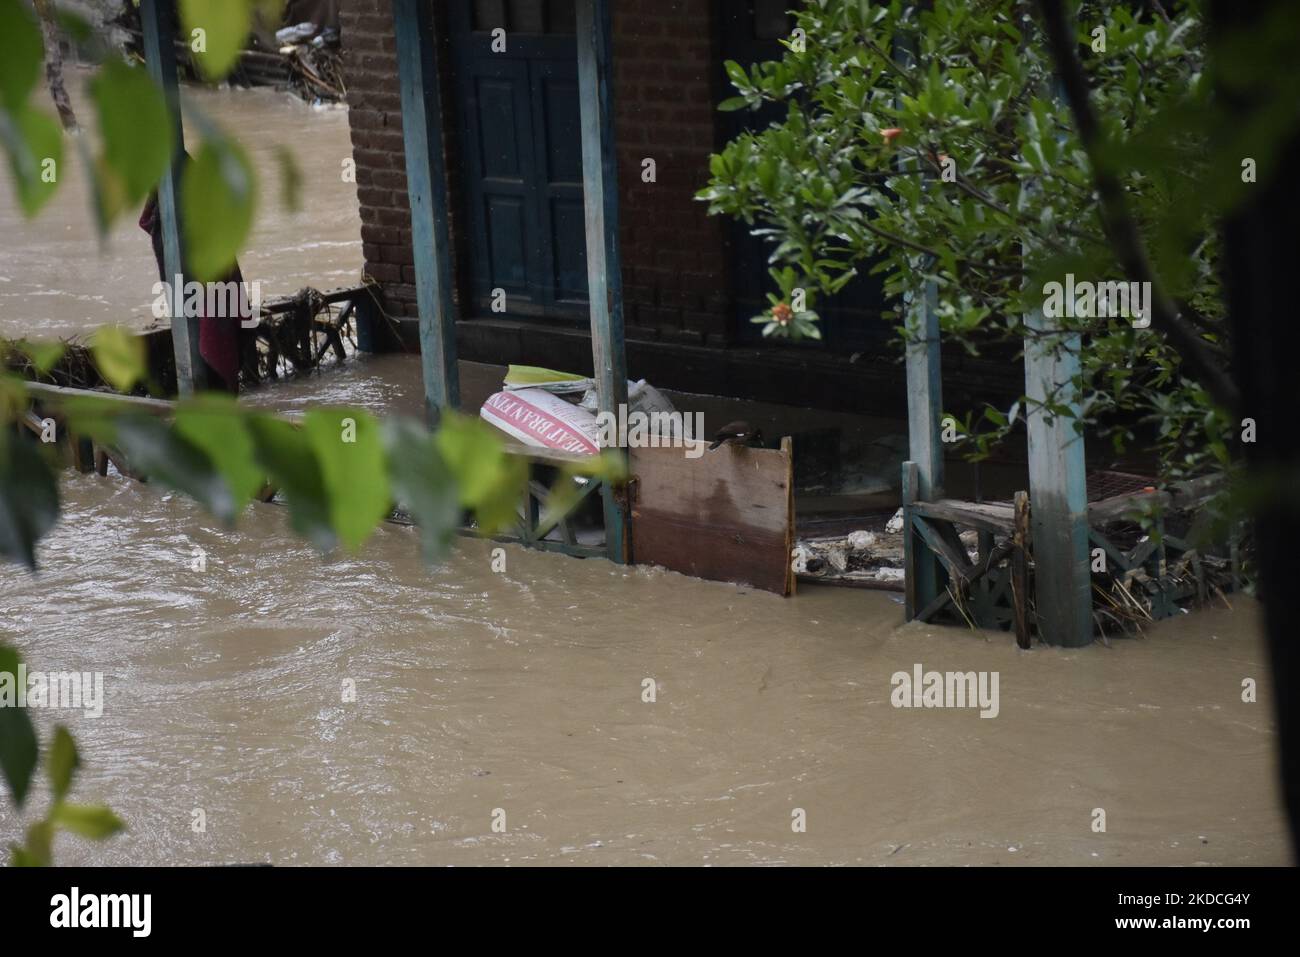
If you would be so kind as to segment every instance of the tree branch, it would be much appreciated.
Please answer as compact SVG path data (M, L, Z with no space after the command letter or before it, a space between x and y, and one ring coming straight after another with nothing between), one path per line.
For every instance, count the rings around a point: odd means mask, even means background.
M1132 280L1151 283L1151 322L1180 354L1188 373L1205 387L1214 399L1232 411L1239 407L1240 393L1219 357L1214 355L1193 327L1184 319L1158 282L1136 223L1129 211L1121 183L1100 156L1104 136L1090 102L1087 80L1076 51L1074 37L1066 16L1063 0L1038 0L1050 49L1084 149L1089 158L1101 207L1100 211L1103 227L1121 265Z

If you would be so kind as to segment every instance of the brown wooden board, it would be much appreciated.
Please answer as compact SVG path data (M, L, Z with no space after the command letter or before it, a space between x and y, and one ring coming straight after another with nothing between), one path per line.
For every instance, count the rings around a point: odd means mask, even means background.
M699 578L745 584L786 596L795 590L790 557L794 542L793 473L790 439L785 438L780 450L748 448L729 444L690 459L682 448L640 448L630 450L632 551L634 562L655 564Z

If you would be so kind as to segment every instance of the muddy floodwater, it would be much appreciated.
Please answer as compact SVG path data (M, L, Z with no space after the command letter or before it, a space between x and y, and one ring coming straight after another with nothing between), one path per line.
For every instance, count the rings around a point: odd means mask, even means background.
M1018 651L1009 636L906 625L891 594L821 588L787 599L667 573L506 548L504 572L493 572L489 544L468 539L445 566L422 567L413 529L386 525L359 556L323 561L291 537L282 508L256 504L232 535L185 501L154 488L90 476L65 481L67 517L41 550L41 576L8 572L0 589L0 622L34 669L104 672L104 714L38 712L41 725L69 721L84 753L78 796L109 803L130 823L130 832L101 847L66 838L58 857L69 863L192 863L267 861L279 864L675 863L1004 864L1283 864L1287 856L1272 770L1275 739L1255 608L1214 609L1161 624L1146 638L1076 651ZM891 675L924 669L999 672L999 713L893 708ZM1260 678L1259 703L1242 703L1241 680ZM18 822L3 804L0 840L18 835ZM1106 811L1106 833L1093 833L1094 808ZM795 808L806 812L807 832L791 831ZM195 546L206 552L206 571L191 570ZM207 830L193 833L194 809L203 809ZM642 701L645 679L655 681L655 702ZM499 808L507 831L491 830Z
M489 864L1282 864L1288 861L1274 768L1272 699L1257 611L1249 599L1160 623L1145 638L1076 650L1018 651L1009 635L905 625L898 594L806 587L792 600L643 567L627 568L507 547L494 564L491 544L466 538L442 566L421 565L414 529L386 524L358 555L322 558L291 536L283 508L254 504L231 532L178 496L113 477L65 475L63 520L40 548L41 573L0 570L0 639L19 647L32 670L104 674L103 715L39 709L38 725L70 724L83 755L75 798L112 806L129 831L102 846L63 836L54 850L60 863ZM244 268L279 292L351 281L359 268L355 197L336 172L348 151L345 113L315 111L278 93L188 93L251 144L264 184L275 180L274 143L291 143L305 169L308 212L295 219L268 205ZM17 223L7 193L0 207L0 335L66 335L108 321L147 322L153 259L133 221L99 254L76 179L36 225ZM383 357L248 398L290 412L320 401L417 412L420 398L409 357ZM893 707L893 674L923 670L997 673L997 712ZM42 790L23 819L0 800L0 847L17 838L45 799ZM1258 701L1242 702L1243 680L1258 682Z
M240 261L246 281L261 280L263 297L291 294L308 285L325 290L359 282L362 260L355 184L343 181L343 160L352 157L346 110L340 107L313 107L288 94L267 89L218 91L186 86L182 92L187 117L185 137L192 154L200 139L188 117L202 111L245 146L255 171L260 199L253 234ZM65 156L58 193L34 221L22 218L6 174L0 196L0 337L69 338L111 322L142 329L156 321L152 311L157 271L149 238L137 225L139 210L127 211L101 242L94 226L89 186L76 142L65 137ZM289 148L302 174L302 206L296 213L286 208L281 198L279 148ZM88 70L69 70L68 86L81 125L94 130L94 111L85 91ZM100 142L97 135L86 136L88 149Z

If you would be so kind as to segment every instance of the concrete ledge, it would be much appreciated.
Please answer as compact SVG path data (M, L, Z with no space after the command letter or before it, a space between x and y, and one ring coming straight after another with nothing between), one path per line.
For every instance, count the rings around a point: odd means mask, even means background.
M906 415L905 371L900 356L859 354L857 361L813 347L789 346L753 347L700 345L674 340L633 337L631 330L626 341L629 378L645 378L659 388L874 415ZM509 319L476 319L457 322L458 358L482 363L538 365L583 374L593 372L589 333L577 326ZM944 357L945 408L962 410L990 401L1004 409L1023 389L1023 370L1018 361L973 358L955 353ZM418 321L402 318L400 329L404 348L418 352Z

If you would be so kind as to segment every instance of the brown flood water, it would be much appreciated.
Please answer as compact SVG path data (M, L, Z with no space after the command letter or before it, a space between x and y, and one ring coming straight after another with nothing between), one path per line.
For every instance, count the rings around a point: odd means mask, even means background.
M342 161L352 156L346 110L338 107L315 108L286 93L264 89L231 91L184 87L184 110L200 110L236 137L247 150L258 177L260 201L253 234L240 262L246 279L263 281L263 297L290 294L309 284L323 290L359 281L362 259L355 185L342 180ZM102 244L93 225L90 193L78 148L73 140L65 137L63 170L57 195L34 221L23 219L6 174L0 196L0 337L67 338L113 322L141 329L155 321L151 311L158 274L148 236L137 225L139 210L124 214ZM279 198L280 170L275 153L280 145L290 148L303 175L302 208L297 214L286 210ZM94 125L94 111L83 87L90 72L80 69L68 73L68 86L80 123L89 129ZM185 139L192 152L199 139L192 124L186 121ZM92 134L88 147L99 141Z
M178 496L118 479L67 475L63 484L65 518L41 548L42 573L0 571L0 638L19 647L33 670L103 672L106 702L98 719L73 711L36 711L45 732L58 720L73 727L85 765L74 796L115 807L131 830L103 846L61 836L55 856L62 863L188 864L267 861L277 864L1280 864L1288 861L1274 772L1272 703L1256 609L1248 600L1167 621L1143 638L1075 651L1018 651L1008 636L904 625L898 595L811 587L792 600L663 572L506 548L506 570L492 571L491 544L465 539L444 566L421 566L414 529L385 525L359 555L321 559L290 534L283 508L254 504L233 533ZM36 225L14 224L8 207L0 207L0 319L27 334L56 334L148 312L149 244L129 231L104 259L74 235L85 209L59 206ZM245 266L283 290L350 280L359 261L352 187L309 176L310 217L264 221ZM260 129L294 144L305 167L312 149L333 178L347 149L345 113L316 113L278 93L190 93L249 138ZM385 356L248 399L290 412L312 402L348 402L376 410L419 410L417 362ZM892 673L925 670L998 672L999 716L982 720L975 710L894 709L890 702ZM0 800L0 846L21 836L22 821ZM1242 679L1259 681L1259 703L1241 702ZM269 149L255 151L264 180L275 176ZM1092 832L1094 808L1106 810L1106 833ZM644 679L657 682L657 701L642 702ZM794 809L806 812L806 833L791 831ZM191 570L195 547L205 550L206 570ZM194 832L195 809L203 809L207 830Z

